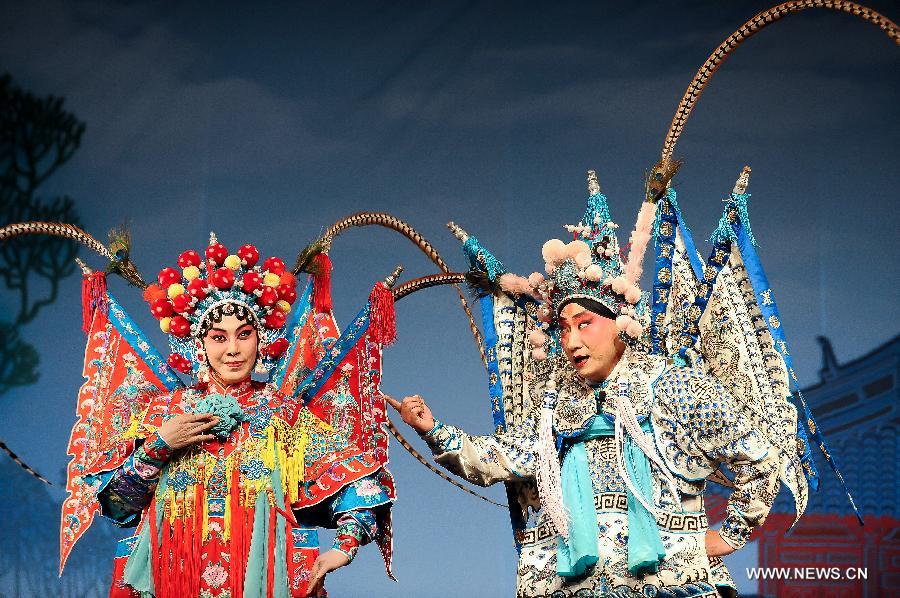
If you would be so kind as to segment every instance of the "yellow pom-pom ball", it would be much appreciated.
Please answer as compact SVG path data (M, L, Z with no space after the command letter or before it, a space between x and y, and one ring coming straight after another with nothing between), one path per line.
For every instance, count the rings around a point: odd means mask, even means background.
M282 312L287 313L291 310L291 304L284 300L279 300L276 304L276 308Z
M165 317L160 319L159 324L162 331L167 334L170 332L170 326L172 318L170 317Z
M200 269L196 266L188 266L183 269L183 275L186 280L191 281L199 277L200 273Z
M275 274L268 271L264 276L263 280L263 284L267 286L275 287L279 286L280 282L280 275Z
M185 288L182 284L178 283L174 283L168 287L167 292L169 298L173 299L176 297L185 293Z
M241 259L236 255L233 254L226 257L224 261L224 265L225 267L235 271L241 267Z

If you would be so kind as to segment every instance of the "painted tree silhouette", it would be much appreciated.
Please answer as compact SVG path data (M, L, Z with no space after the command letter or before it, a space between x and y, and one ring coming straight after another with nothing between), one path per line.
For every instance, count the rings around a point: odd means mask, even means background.
M8 74L0 77L0 225L31 220L56 221L79 224L72 200L67 195L45 199L37 195L38 187L72 157L79 145L86 126L63 108L64 99L51 96L40 98L17 87ZM39 359L35 349L20 338L20 328L35 318L42 308L55 301L61 280L75 271L78 246L74 241L50 236L27 236L13 239L0 245L0 275L5 286L15 294L14 307L0 318L0 396L14 387L31 384L37 380Z

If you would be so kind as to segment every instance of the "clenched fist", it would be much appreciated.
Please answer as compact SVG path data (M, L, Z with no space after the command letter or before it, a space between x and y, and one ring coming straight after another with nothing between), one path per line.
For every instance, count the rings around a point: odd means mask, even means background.
M420 395L406 396L401 403L391 397L384 395L386 400L393 408L399 412L403 421L413 428L420 434L425 434L431 431L435 425L435 421L431 411Z

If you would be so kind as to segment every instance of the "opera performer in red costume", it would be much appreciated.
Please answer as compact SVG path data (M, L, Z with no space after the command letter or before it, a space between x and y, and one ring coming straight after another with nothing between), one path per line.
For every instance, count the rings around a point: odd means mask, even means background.
M394 337L393 301L388 284L377 282L367 305L341 334L330 309L330 262L323 252L309 260L310 281L301 297L296 294L296 278L276 256L261 262L256 247L245 244L233 255L212 235L204 257L194 250L181 253L177 268L163 268L156 284L147 286L143 295L169 339L171 354L164 361L105 287L105 274L85 272L85 328L89 334L77 418L69 446L68 492L61 524L61 566L98 511L122 527L137 526L136 534L119 542L110 596L231 598L271 596L324 596L325 574L350 563L360 546L375 540L382 551L389 576L391 551L390 508L395 495L393 480L387 469L387 439L381 427L385 417L380 390L381 348ZM332 549L319 554L317 527L337 528ZM175 370L196 378L185 387ZM250 378L253 369L269 378L263 383Z

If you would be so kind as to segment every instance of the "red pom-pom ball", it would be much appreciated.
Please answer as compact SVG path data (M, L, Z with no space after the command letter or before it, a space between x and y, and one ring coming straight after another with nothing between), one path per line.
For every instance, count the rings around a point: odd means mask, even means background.
M246 244L239 248L236 255L243 261L246 268L251 268L257 264L260 255L258 250L253 244Z
M201 262L201 257L196 251L192 250L187 250L180 254L178 259L178 263L179 267L184 268L191 266L195 266L199 267Z
M286 266L283 261L279 258L273 256L266 259L263 265L263 269L275 274L280 275L284 274Z
M149 285L143 292L143 297L145 301L151 304L158 299L167 299L167 292L157 284L154 283Z
M287 349L289 344L286 338L279 338L274 341L270 343L266 350L266 353L269 357L276 358L282 355Z
M166 359L169 366L178 371L185 374L189 374L191 371L191 362L179 354L173 353Z
M186 293L184 293L175 297L172 301L175 311L179 313L190 313L194 311L192 304L192 296Z
M226 290L231 288L235 280L233 271L228 268L220 268L214 272L210 279L214 286L222 290Z
M203 300L207 295L206 289L208 282L198 278L193 280L188 284L187 293L199 301Z
M267 306L272 306L277 302L278 298L278 293L274 287L265 286L263 287L261 296L257 300L260 305Z
M280 275L280 285L288 285L296 288L297 281L295 276L290 272L286 272Z
M156 299L151 303L151 313L155 318L159 319L173 315L174 312L172 304L167 299L162 298Z
M163 289L167 289L171 285L181 281L181 274L178 270L168 267L160 271L158 275L158 280L159 284Z
M206 248L205 254L207 259L212 261L219 265L223 264L225 259L228 255L228 251L225 246L219 243L213 243Z
M187 336L190 331L190 323L184 316L175 316L171 319L170 326L170 333L179 338Z
M296 300L297 296L296 291L293 286L282 284L277 287L278 298L284 300L291 304Z
M286 321L285 314L280 311L276 310L264 317L264 327L271 329L275 329L280 328L284 326Z
M245 292L251 293L258 289L261 286L263 278L259 273L251 271L243 274L242 279L242 287Z

